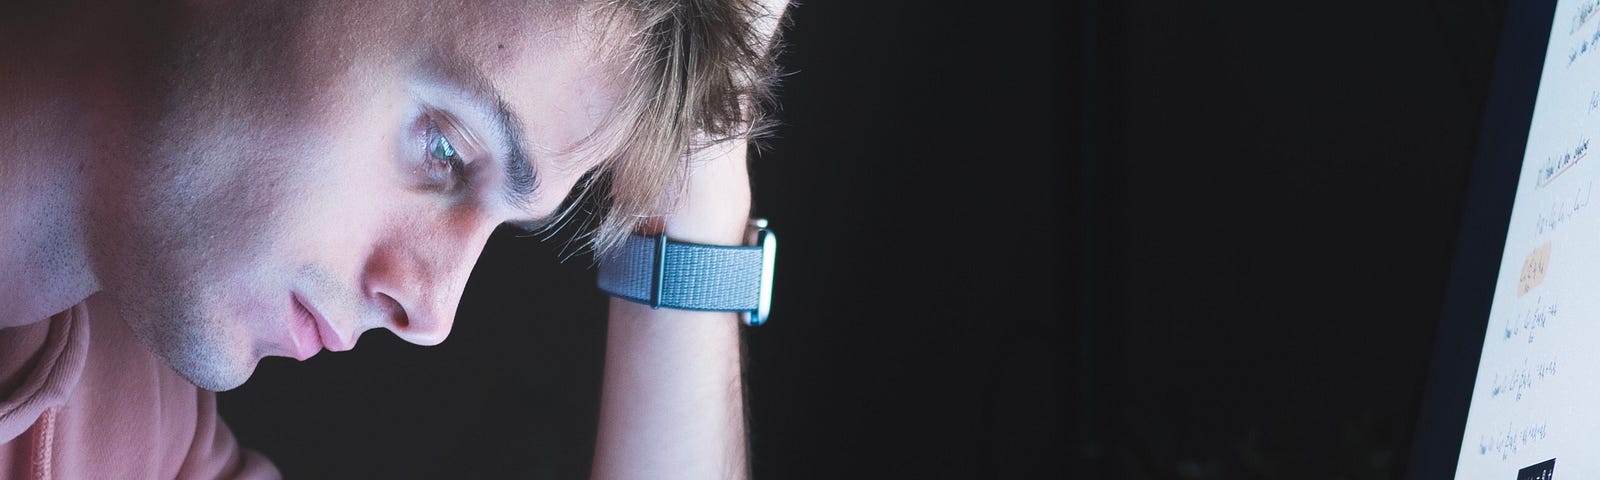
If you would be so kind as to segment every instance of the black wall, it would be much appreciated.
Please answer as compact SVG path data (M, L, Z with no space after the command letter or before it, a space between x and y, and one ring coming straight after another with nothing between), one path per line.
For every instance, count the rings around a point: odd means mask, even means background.
M1073 335L1073 471L1087 478L1393 478L1403 474L1440 312L1466 182L1505 2L1407 0L1302 4L1275 2L1081 2L1067 44L1076 78L1070 81L1076 200L1067 229L1080 228L1072 281L1081 290Z

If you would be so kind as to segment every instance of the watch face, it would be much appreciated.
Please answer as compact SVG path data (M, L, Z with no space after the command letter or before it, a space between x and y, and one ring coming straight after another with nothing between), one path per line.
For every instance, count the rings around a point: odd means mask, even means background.
M745 323L751 326L758 326L765 323L770 313L775 269L776 235L769 230L763 228L758 231L758 244L761 248L761 260L762 264L760 281L759 300L757 310L752 314L747 316ZM761 225L765 227L765 221L761 220Z

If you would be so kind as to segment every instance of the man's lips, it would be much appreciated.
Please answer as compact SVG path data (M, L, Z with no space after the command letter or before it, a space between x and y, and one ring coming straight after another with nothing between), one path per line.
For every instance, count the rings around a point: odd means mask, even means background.
M339 352L351 350L354 346L353 338L350 342L345 341L331 323L316 309L307 304L302 303L303 307L310 313L317 329L319 343L325 348L330 351Z
M302 361L306 360L318 353L323 347L316 318L297 296L294 296L295 314L290 327L290 333L294 350L291 356L297 360Z
M353 346L343 341L337 332L318 311L302 300L299 295L293 295L295 305L297 309L296 319L291 327L291 332L295 346L294 358L302 361L307 359L324 349L332 351L347 351Z

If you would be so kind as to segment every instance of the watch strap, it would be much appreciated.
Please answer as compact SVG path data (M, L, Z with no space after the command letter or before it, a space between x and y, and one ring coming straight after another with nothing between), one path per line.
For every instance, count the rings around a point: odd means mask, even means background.
M775 237L763 229L758 231L758 245L748 246L706 245L672 240L662 235L650 236L632 235L599 262L598 286L610 295L656 308L662 307L685 310L746 312L745 323L755 326L765 321L767 304L770 300L772 253L775 249Z

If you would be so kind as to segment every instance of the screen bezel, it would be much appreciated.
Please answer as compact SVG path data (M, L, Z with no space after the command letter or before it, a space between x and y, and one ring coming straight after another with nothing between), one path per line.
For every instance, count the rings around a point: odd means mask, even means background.
M1414 434L1407 478L1417 479L1453 478L1459 458L1463 436L1514 198L1553 21L1556 0L1508 2L1475 156L1472 164L1443 306L1425 389Z

